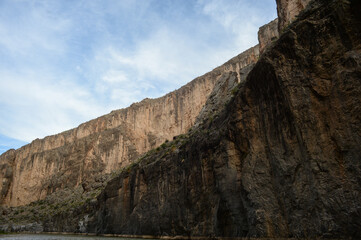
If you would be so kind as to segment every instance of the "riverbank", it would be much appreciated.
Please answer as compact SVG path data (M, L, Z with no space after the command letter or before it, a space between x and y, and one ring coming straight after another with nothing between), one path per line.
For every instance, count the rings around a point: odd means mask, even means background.
M218 237L196 236L162 236L140 235L133 235L111 234L106 234L84 233L80 233L58 232L54 232L30 233L32 232L10 233L0 232L0 239L15 240L60 240L64 239L69 240L79 240L83 239L92 240L102 240L122 239L126 240L128 239L132 240L141 239L149 239L184 240L204 240L208 239L221 240L283 240L292 240L297 238L236 238ZM320 240L323 238L314 238Z

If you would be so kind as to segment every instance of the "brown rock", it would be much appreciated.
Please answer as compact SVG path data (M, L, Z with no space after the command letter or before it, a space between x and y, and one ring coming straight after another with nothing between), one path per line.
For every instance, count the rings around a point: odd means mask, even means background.
M281 33L284 29L286 27L296 18L301 11L305 9L307 5L311 0L276 0L277 4L278 20L278 29Z
M182 236L186 239L201 236L205 238L224 237L301 238L314 239L325 238L358 239L361 234L361 177L361 36L361 1L329 1L319 0L312 3L308 8L261 57L258 62L249 73L243 68L240 73L226 72L222 74L200 115L195 126L186 134L181 135L151 151L112 179L97 199L70 212L52 216L40 225L46 231L82 231L98 233L113 233L135 235ZM235 87L237 77L249 74L247 78Z
M31 143L15 151L10 151L0 156L0 165L1 169L0 178L1 205L14 206L24 205L40 199L44 199L47 195L64 188L73 188L87 181L91 182L95 177L112 172L128 165L142 154L158 146L166 140L170 140L175 136L186 132L194 124L195 120L206 101L216 82L224 72L238 71L243 67L256 62L259 54L258 45L233 58L223 65L204 75L195 79L179 89L157 99L146 99L127 108L114 111L106 115L82 124L77 128L55 135L35 140ZM88 191L89 186L85 186Z
M258 38L259 42L260 53L263 53L266 47L270 45L271 43L276 41L277 40L279 36L278 25L278 19L275 19L269 23L259 28L258 34Z
M361 234L361 160L361 37L360 1L324 1L313 2L308 12L301 16L260 59L228 103L218 110L217 116L206 118L186 135L179 136L159 151L151 153L141 161L112 180L98 199L96 214L87 230L91 232L165 236L246 237L279 238L358 238ZM212 93L215 98L228 97L227 90L232 84L235 74L223 74L222 83L217 84L220 94ZM218 104L222 100L210 99L209 104Z

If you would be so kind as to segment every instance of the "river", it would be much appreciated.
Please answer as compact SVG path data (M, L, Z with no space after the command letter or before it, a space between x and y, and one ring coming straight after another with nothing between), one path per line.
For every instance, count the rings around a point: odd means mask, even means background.
M0 239L13 240L138 240L135 238L131 238L111 237L91 236L71 235L64 235L44 234L2 234L4 235L0 235Z

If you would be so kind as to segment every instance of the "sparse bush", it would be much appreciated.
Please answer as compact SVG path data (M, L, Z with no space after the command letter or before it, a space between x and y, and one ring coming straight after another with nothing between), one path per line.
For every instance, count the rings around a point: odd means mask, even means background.
M231 92L232 96L234 96L238 93L239 89L238 85L232 89Z

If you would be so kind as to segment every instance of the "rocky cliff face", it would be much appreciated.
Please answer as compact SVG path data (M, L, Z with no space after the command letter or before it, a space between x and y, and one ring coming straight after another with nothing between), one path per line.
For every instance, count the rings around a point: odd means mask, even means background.
M361 160L361 46L361 5L359 1L321 1L316 1L295 21L272 47L266 51L248 75L247 79L234 88L238 73L223 74L221 83L203 111L205 118L187 134L179 136L156 151L151 152L110 181L96 202L87 206L82 215L76 214L73 218L86 223L84 228L89 232L149 235L215 236L232 237L356 237L361 235ZM63 231L66 226L74 231L81 228L64 224L62 215L47 221L46 230ZM229 99L222 105L222 97ZM213 108L214 104L223 108Z
M356 0L332 1L319 0L312 2L296 21L288 26L278 40L263 53L256 65L222 72L214 88L194 125L188 133L180 135L151 151L123 170L110 181L99 196L67 211L59 212L41 220L30 220L39 224L42 231L62 231L174 236L271 237L321 237L334 238L359 237L361 233L361 177L361 58L361 2ZM0 165L2 176L10 176L15 173L5 165ZM5 159L10 163L16 156L16 152L10 151ZM33 204L40 209L45 206ZM35 223L29 227L38 227Z
M271 43L277 40L279 36L278 25L278 19L276 19L261 27L260 28L258 32L258 39L259 43L260 53L262 53L265 51L266 47L271 45Z
M171 140L174 136L184 133L192 126L214 85L223 73L231 71L238 71L244 67L257 61L260 49L256 46L230 60L225 64L202 76L197 78L185 86L158 99L146 99L125 109L114 111L109 114L87 122L74 129L59 134L36 140L15 151L11 150L0 156L0 204L11 206L24 205L40 199L44 199L47 195L64 188L73 188L81 184L88 187L93 185L95 177L106 174L128 165L143 153L158 146L166 140Z
M298 15L301 11L305 9L308 4L311 0L276 0L277 4L277 10L279 19L279 23L278 28L279 32L282 32L284 28L288 26Z

